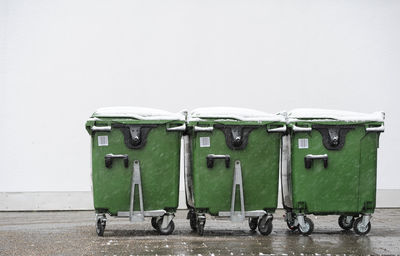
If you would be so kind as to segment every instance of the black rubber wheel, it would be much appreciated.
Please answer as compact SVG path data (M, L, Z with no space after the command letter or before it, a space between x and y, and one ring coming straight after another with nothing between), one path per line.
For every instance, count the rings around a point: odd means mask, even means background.
M287 226L289 229L289 230L294 231L298 229L298 227L299 226L295 225L296 215L292 212L286 212L286 218L289 214L290 218L291 219L287 218L286 222Z
M287 227L292 231L294 231L298 229L298 226L294 226L293 223L294 222L291 222L287 221L286 224L287 222Z
M104 220L103 222L101 218L99 218L96 223L96 232L98 236L102 236L104 235L104 231L106 226L106 222Z
M170 235L174 230L175 226L173 221L171 220L167 227L164 229L161 228L162 223L163 219L164 218L160 218L157 222L157 224L159 228L156 230L158 231L160 235Z
M249 218L248 220L249 226L252 231L256 230L258 223L258 217L256 218Z
M268 218L268 216L264 215L265 216L261 217L258 223L258 230L260 233L261 234L265 236L269 235L272 231L273 227L272 222L273 219L272 218Z
M371 229L371 226L370 221L367 226L363 226L362 223L362 217L358 217L354 222L353 227L355 233L362 236L363 235L365 235L369 233Z
M190 226L193 231L196 231L197 229L197 220L195 214L191 215L189 220L190 222Z
M354 222L354 218L353 216L350 222L347 222L347 216L343 215L341 215L340 217L339 215L338 222L339 226L344 230L350 230L353 226Z
M158 231L159 229L159 227L157 223L157 217L152 217L151 220L151 224L154 229Z
M205 220L203 221L199 221L201 220L197 219L197 231L198 235L203 236L204 234Z
M305 236L307 236L311 234L313 232L314 228L314 224L311 219L307 218L309 217L304 217L305 227L302 228L299 224L298 227L298 229L301 234Z

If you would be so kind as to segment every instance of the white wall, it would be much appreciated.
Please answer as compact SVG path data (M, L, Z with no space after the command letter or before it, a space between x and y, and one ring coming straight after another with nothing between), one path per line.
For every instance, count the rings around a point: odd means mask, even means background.
M89 137L84 128L85 121L96 108L104 106L131 105L152 107L175 111L203 106L233 106L253 108L273 113L298 107L321 107L366 112L381 110L386 112L386 131L381 137L378 168L378 189L400 189L398 168L400 115L398 100L400 76L400 1L299 1L223 0L63 1L14 1L0 0L0 191L87 191L91 190Z

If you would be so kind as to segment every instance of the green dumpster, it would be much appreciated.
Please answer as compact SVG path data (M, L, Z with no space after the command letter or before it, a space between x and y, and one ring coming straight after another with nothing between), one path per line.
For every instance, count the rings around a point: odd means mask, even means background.
M96 230L98 235L102 236L106 225L106 213L111 216L128 217L131 222L143 221L145 217L151 217L152 226L161 234L170 234L174 229L173 217L178 205L180 160L180 142L181 136L186 127L184 115L170 113L165 111L145 108L123 107L115 107L111 108L103 108L96 111L86 123L86 128L91 136L92 162L92 175L94 206L96 213Z
M306 218L306 214L323 215L340 215L338 222L340 227L346 230L353 228L357 234L364 235L368 233L371 227L370 220L376 204L376 193L377 149L379 145L379 134L384 131L384 113L380 112L366 114L341 111L313 109L297 109L287 113L287 119L289 131L287 135L282 138L281 178L282 184L283 204L286 211L286 221L289 229L297 230L304 235L312 234L314 225L310 218Z
M205 214L222 217L230 217L231 221L243 221L248 216L250 228L254 230L258 227L261 234L268 235L272 230L272 216L277 206L278 189L280 141L282 135L286 130L285 119L280 116L247 109L218 107L216 108L202 108L192 111L188 118L188 134L184 137L186 201L189 209L188 216L191 228L197 231L199 235L203 235L206 218Z

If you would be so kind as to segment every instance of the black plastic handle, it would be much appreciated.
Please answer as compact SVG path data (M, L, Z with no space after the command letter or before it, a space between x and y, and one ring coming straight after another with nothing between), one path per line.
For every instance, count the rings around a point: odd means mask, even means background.
M210 154L206 157L207 163L207 167L209 168L213 168L214 164L214 160L219 159L223 159L225 160L225 164L226 168L229 168L230 166L230 155L218 155Z
M313 159L314 160L323 160L324 168L327 168L328 166L328 156L327 154L321 155L316 155L308 154L310 155L306 155L304 159L305 161L305 167L306 169L310 169L312 166Z
M123 159L124 161L124 166L127 168L129 165L129 161L128 156L127 154L121 155L107 154L105 157L105 165L107 168L111 168L112 167L113 159Z

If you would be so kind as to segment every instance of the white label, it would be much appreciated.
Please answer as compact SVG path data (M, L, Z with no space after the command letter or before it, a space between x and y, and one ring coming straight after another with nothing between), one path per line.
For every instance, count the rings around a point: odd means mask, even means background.
M210 147L210 137L200 137L200 147Z
M108 146L108 136L98 136L98 146Z
M309 148L308 139L309 138L301 138L303 139L298 139L298 148L301 149L305 149Z

